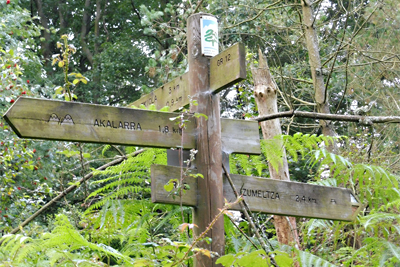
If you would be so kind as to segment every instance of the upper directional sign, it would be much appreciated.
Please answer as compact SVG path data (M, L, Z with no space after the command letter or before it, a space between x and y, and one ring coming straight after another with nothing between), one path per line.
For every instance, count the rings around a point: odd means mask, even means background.
M171 113L125 108L70 102L40 99L26 98L22 97L17 100L6 113L4 117L19 137L41 139L87 142L169 148L173 147L196 148L195 124L193 119L187 123L182 137L181 132L175 121L169 120L179 115L175 113ZM225 140L222 149L234 153L260 154L260 145L257 122L239 120L221 119L222 136Z
M222 52L214 57L210 59L210 88L213 93L217 93L223 89L228 87L242 80L246 79L246 65L245 58L246 54L244 44L238 43L228 49Z
M174 111L180 108L189 104L189 97L188 74L186 73L165 84L159 88L135 101L131 105L138 107L142 104L147 107L154 103L157 110L161 109L165 106L169 106L171 111Z
M210 88L214 94L215 93L236 83L245 79L246 79L245 50L244 45L239 42L211 59L210 65ZM189 97L188 75L186 73L181 76L164 85L134 102L131 104L138 107L142 104L147 107L153 103L157 110L169 105L171 112L189 104Z
M349 189L330 187L270 179L230 174L230 176L236 188L246 201L252 211L272 214L337 220L346 221L353 221L356 217L362 206ZM201 199L197 199L197 182L196 178L190 177L185 178L184 183L188 184L190 189L183 194L182 199L178 196L166 191L163 187L172 179L179 179L181 172L181 168L172 166L152 165L151 171L152 201L158 203L180 204L181 200L183 205L192 206L197 206ZM228 181L224 177L224 197L229 202L233 202L236 198ZM231 208L234 210L241 210L239 204Z

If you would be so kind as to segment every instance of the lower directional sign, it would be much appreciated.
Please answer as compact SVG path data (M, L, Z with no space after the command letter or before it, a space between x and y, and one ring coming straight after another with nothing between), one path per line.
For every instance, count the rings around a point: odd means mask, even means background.
M246 201L252 211L272 214L337 220L346 221L353 221L356 217L362 206L354 196L351 190L343 188L328 187L294 182L230 174L230 176L236 188ZM189 206L196 206L201 199L197 199L197 180L202 178L188 177L184 179L184 183L189 190L184 193L181 199L175 190L168 192L163 187L173 179L177 179L175 183L179 181L181 170L179 167L156 165L151 166L152 201L156 203L182 204ZM236 198L231 187L225 177L224 180L224 197L229 202L233 202ZM240 210L240 206L236 205L231 209Z
M183 136L175 120L171 122L171 118L176 118L180 113L171 113L125 108L70 102L40 99L26 98L21 97L17 100L6 113L4 117L19 137L27 138L57 140L129 145L168 148L182 146L187 149L196 148L196 132L194 118L186 123ZM221 123L223 142L223 150L232 153L260 154L260 143L257 122L238 120L223 119Z

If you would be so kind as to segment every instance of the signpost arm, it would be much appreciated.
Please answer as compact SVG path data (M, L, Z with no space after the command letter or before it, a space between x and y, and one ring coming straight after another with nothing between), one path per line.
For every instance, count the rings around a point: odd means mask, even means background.
M201 117L197 120L197 138L198 152L196 158L196 165L199 171L205 178L198 178L198 190L197 207L194 208L194 222L198 227L194 229L197 236L202 233L217 215L224 205L223 194L222 165L219 95L215 95L211 94L209 83L209 59L201 54L201 36L200 21L201 17L209 14L200 14L189 16L187 24L187 33L189 72L189 87L191 97L198 102L198 106L192 106L191 111L207 115L208 119ZM206 242L202 242L199 246L210 250L216 252L220 255L224 255L224 222L222 217L214 225L207 235L213 240L209 246ZM196 266L216 266L215 259L211 259L204 255L199 255L196 259Z

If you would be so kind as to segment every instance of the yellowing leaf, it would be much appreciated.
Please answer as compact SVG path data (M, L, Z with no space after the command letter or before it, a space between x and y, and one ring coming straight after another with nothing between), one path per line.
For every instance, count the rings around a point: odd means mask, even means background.
M59 61L58 64L58 65L61 69L64 65L64 61Z
M61 94L63 90L63 87L59 86L54 89L56 94Z
M85 84L87 84L87 82L86 78L82 78L81 81Z
M53 57L52 65L53 65L60 59L56 57L54 59Z
M211 254L209 250L203 249L201 249L200 252L204 255L210 258L211 258Z
M188 226L190 224L186 223L184 223L180 225L179 224L179 228L180 232L184 232L184 231Z
M74 79L73 82L74 85L78 84L80 81L79 79Z
M168 192L171 192L175 186L176 183L178 183L178 180L176 179L171 179L171 181L170 179L166 185L164 185L164 189Z

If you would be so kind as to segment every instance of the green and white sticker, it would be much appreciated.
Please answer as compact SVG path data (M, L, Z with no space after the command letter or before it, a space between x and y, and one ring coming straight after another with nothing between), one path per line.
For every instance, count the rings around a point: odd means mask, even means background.
M213 57L219 53L218 36L218 25L217 18L210 16L203 16L200 21L201 31L201 39L202 55L205 56L209 56Z

